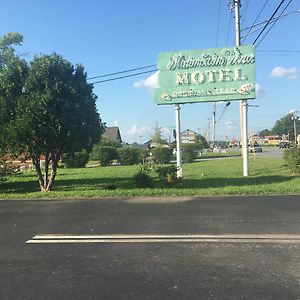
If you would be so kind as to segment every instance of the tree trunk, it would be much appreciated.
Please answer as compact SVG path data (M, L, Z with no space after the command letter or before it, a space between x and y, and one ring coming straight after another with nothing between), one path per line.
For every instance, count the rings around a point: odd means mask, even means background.
M33 155L32 156L32 160L34 167L35 167L38 178L39 183L40 187L40 189L43 193L45 190L45 185L44 178L42 173L40 164L40 160L39 156Z
M60 156L59 154L51 153L51 156L47 151L45 154L45 173L44 177L43 175L40 164L40 157L32 154L32 158L33 164L36 170L40 187L41 192L46 192L50 191L53 185L57 173L57 169L59 158L60 160ZM52 170L50 176L49 175L49 165L51 160L52 162Z
M44 183L44 188L47 192L48 188L47 190L49 178L49 154L46 150L45 155L45 168Z
M47 185L47 191L50 191L52 187L57 173L57 169L58 161L57 159L53 159L52 157L52 170L49 181Z

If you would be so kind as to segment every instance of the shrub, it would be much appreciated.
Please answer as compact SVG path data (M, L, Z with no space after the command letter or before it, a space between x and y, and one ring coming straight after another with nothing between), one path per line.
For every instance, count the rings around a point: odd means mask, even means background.
M163 164L170 163L170 161L172 157L172 149L163 147L156 147L158 148L154 148L151 150L154 162L159 164Z
M174 165L170 165L168 166L161 166L156 168L156 173L157 173L159 178L163 183L166 186L171 186L181 181L179 180L181 179L177 178L177 167Z
M86 150L84 150L80 152L70 153L63 154L62 161L67 168L80 168L85 167L88 161L89 157L89 156Z
M197 156L198 147L193 144L185 144L183 147L182 158L184 163L190 163L194 161L194 160Z
M117 150L115 147L95 145L93 149L93 155L94 159L100 162L101 166L108 166L111 162L112 160L117 159L118 159L118 155Z
M289 148L284 151L284 153L283 157L288 167L291 171L296 173L300 173L300 148Z
M122 147L124 148L120 148L116 151L118 151L119 161L122 165L132 165L137 164L141 162L141 152L139 149L131 147Z
M4 160L0 159L0 184L8 179L4 176L6 176L13 173L18 171L19 169L13 166L13 164L5 162Z
M152 178L145 172L139 172L133 176L134 183L137 188L145 188L152 187L153 185Z

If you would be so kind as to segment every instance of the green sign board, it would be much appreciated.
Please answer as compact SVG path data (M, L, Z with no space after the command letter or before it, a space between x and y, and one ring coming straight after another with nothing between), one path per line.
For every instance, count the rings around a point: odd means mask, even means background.
M155 89L153 93L154 102L159 105L217 101L252 99L256 97L255 88L255 55L254 46L250 46L204 49L198 50L171 52L164 52L159 55L157 63L159 71L158 80L159 88Z

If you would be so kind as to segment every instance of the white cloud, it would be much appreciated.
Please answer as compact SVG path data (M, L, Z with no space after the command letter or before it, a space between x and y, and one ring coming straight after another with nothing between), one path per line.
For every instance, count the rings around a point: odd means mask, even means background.
M256 88L255 86L256 90L256 93L257 97L265 97L266 95L266 90L262 88L262 86L258 83L256 83Z
M134 82L133 86L136 88L147 88L151 90L158 87L158 71L156 72L148 77L148 78Z
M239 122L237 121L235 121L231 119L228 120L223 122L225 123L223 123L224 125L223 129L228 132L229 132L230 135L230 132L238 128L239 124ZM226 135L228 135L227 133Z
M279 66L273 69L270 74L271 77L285 77L289 79L295 79L299 77L299 73L296 68L291 68L287 69Z
M113 125L117 127L119 126L119 124L118 120L114 120Z
M142 135L147 134L152 131L151 127L146 126L138 127L134 124L127 132L128 135L131 136L138 135Z

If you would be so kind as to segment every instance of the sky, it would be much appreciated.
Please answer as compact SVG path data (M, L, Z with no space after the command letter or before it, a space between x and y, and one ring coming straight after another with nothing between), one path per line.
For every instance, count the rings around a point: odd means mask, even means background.
M2 1L0 13L0 36L10 32L18 32L24 36L23 46L17 47L17 54L30 62L36 55L58 53L74 64L82 64L89 78L156 64L159 52L235 46L235 25L234 13L229 10L227 0L187 0L183 1L175 0L129 1L113 0L108 1L86 0L50 0L40 1L36 0L18 1ZM300 40L299 36L300 20L300 0L292 0L284 13L288 15L279 18L273 27L256 47L256 99L248 101L249 105L248 121L249 133L257 133L266 128L271 129L277 120L292 111L300 111ZM154 105L152 91L157 83L157 73L153 72L122 79L95 84L94 92L97 96L97 108L103 121L108 126L119 126L123 141L129 143L143 143L149 140L156 126L161 126L165 139L173 139L172 131L175 125L175 113L173 105ZM189 129L207 137L211 137L212 103L195 103L181 105L181 130ZM216 122L216 136L218 140L239 139L240 126L239 107L238 101L232 101L228 107L224 102L217 102ZM251 26L256 19L258 23L268 20L282 0L241 0L241 24L242 36L248 33L247 27ZM258 30L241 39L243 45L252 44L261 30L261 25L254 28ZM117 77L156 69L152 67L139 70L135 72L119 74ZM275 17L279 14L291 0L285 0ZM94 82L113 77L104 77L88 81Z

